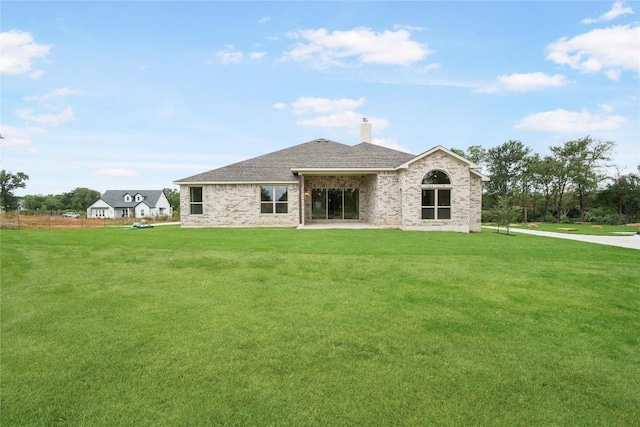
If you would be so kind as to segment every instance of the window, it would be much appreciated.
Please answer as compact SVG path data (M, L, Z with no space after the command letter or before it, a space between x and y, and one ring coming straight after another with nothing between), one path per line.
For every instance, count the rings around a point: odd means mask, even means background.
M439 170L431 170L424 176L422 181L421 210L421 218L428 220L447 220L451 219L451 181L446 172Z
M131 195L127 194L124 197L124 201L127 202L131 202L132 200Z
M143 200L143 196L139 194L138 193L135 197L135 201L138 202L142 201Z
M287 186L260 186L261 199L260 214L284 214L288 213L288 190Z
M423 178L422 183L423 185L440 184L449 184L451 183L448 175L444 172L440 170L430 170Z
M422 189L422 219L429 219L433 220L438 219L451 219L451 189Z
M203 214L203 187L189 187L189 193L190 213L195 215L199 214Z

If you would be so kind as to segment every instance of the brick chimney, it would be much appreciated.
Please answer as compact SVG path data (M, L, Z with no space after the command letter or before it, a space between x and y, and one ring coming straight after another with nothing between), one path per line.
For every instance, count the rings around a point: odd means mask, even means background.
M370 123L368 122L367 118L363 118L363 121L360 128L360 140L361 144L363 142L372 143L372 127Z

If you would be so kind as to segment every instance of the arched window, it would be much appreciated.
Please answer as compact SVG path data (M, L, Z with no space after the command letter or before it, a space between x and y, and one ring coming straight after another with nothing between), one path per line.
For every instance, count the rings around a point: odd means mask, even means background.
M426 185L435 184L451 184L450 178L444 171L438 170L431 170L423 177L422 184Z
M451 181L449 177L444 171L438 170L430 170L423 178L421 192L421 216L423 220L451 220Z

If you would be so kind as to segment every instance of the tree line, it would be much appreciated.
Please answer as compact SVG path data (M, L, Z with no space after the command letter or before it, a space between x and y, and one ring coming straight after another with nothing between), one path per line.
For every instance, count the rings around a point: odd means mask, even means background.
M532 221L581 222L594 222L613 225L640 222L640 164L635 172L624 173L610 163L614 142L595 140L588 136L580 139L568 141L561 145L550 147L550 154L542 157L520 141L510 140L500 145L487 149L477 145L470 146L466 151L454 148L454 152L476 163L491 178L484 186L482 213L483 221L490 222L501 220L528 222ZM33 211L72 210L82 212L101 197L98 191L80 187L69 192L57 195L28 195L24 197L24 208ZM18 188L25 188L29 176L21 172L15 174L1 170L0 175L0 205L6 210L18 210L18 199L12 192ZM179 191L165 187L164 192L174 209L174 214L179 213Z
M2 170L0 173L0 206L6 211L15 211L19 209L35 213L41 213L65 211L75 211L81 214L87 210L87 208L100 199L101 195L99 191L83 187L79 187L69 192L58 194L41 195L43 194L27 195L21 198L14 195L14 191L19 188L26 188L26 183L29 179L28 175L21 172L14 174L9 171ZM164 192L175 212L179 212L179 193L176 189L164 188Z
M566 222L595 222L603 224L620 224L640 222L640 164L636 172L624 173L610 163L614 142L597 140L588 136L575 140L568 141L561 145L551 146L549 155L540 156L520 141L510 140L498 146L487 149L477 145L469 147L466 152L458 149L452 150L479 165L492 180L484 185L483 204L483 221L498 221L506 218L515 222L547 221Z

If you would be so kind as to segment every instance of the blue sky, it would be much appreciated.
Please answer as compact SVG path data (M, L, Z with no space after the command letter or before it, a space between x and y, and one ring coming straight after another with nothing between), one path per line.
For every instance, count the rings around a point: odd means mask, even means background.
M613 164L630 173L640 162L640 2L580 1L289 2L249 1L41 2L4 0L1 7L1 102L2 169L29 174L28 186L15 194L57 194L85 186L95 190L176 188L171 181L321 137L352 145L358 143L359 124L364 116L372 123L374 143L418 154L438 145L465 149L472 144L491 148L509 140L519 140L544 156L550 146L586 136L616 142Z

